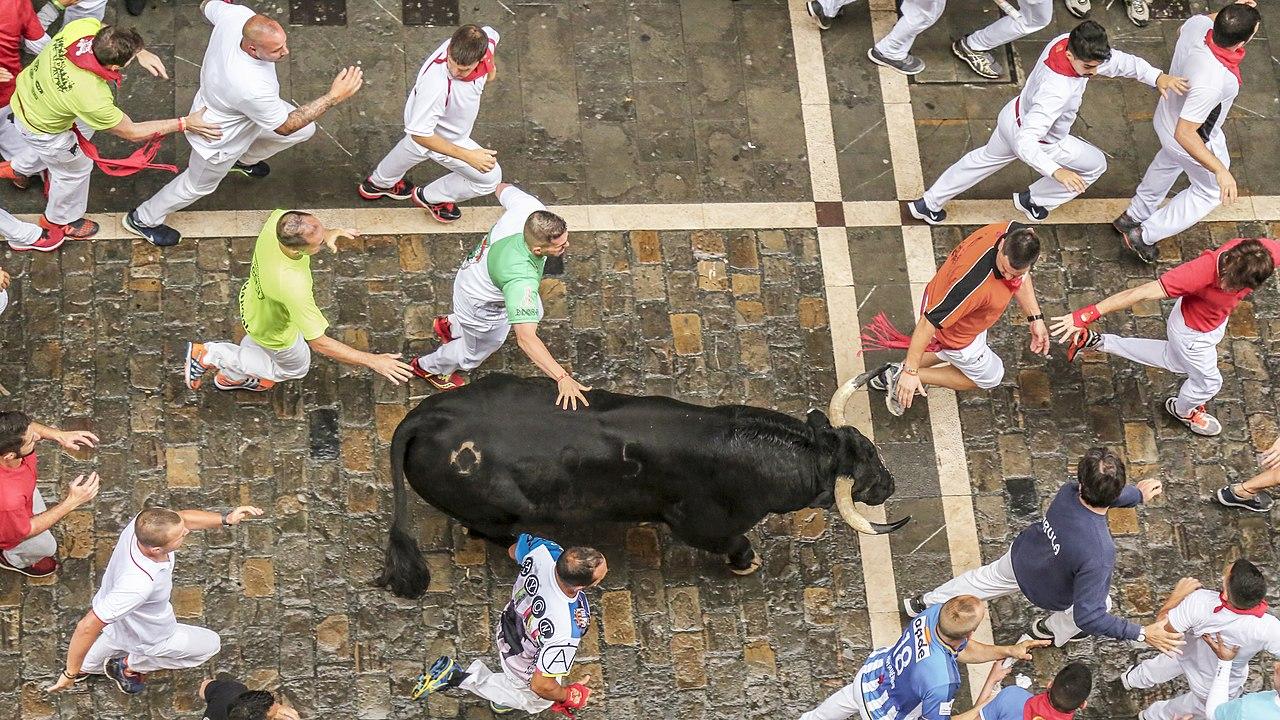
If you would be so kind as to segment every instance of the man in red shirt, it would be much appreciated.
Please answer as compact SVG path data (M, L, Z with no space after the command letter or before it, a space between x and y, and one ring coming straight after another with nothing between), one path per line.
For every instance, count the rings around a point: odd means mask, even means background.
M1228 317L1238 304L1269 279L1280 260L1280 243L1268 238L1249 239L1237 238L1167 271L1156 280L1115 294L1100 302L1054 318L1053 331L1060 343L1070 342L1067 352L1069 362L1083 349L1094 349L1128 358L1133 361L1187 375L1176 397L1166 398L1165 409L1196 434L1216 437L1222 430L1220 421L1205 411L1205 403L1218 393L1223 383L1218 367L1216 346L1224 336ZM1146 300L1159 300L1177 298L1167 322L1167 340L1122 337L1097 333L1088 327L1101 316L1127 308Z
M47 508L36 485L37 467L35 448L38 441L47 440L56 442L68 450L94 447L99 438L87 431L62 431L33 422L23 413L15 411L0 412L0 569L14 571L30 577L45 577L57 571L58 565L55 556L57 545L50 528L73 510L94 498L100 488L97 473L78 477L70 485L65 499L52 508Z

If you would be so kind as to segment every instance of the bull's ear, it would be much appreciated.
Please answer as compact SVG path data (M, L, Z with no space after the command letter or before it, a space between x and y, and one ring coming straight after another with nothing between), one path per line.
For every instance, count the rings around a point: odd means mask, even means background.
M816 431L831 429L832 426L826 414L819 409L814 408L807 413L806 420L807 424Z

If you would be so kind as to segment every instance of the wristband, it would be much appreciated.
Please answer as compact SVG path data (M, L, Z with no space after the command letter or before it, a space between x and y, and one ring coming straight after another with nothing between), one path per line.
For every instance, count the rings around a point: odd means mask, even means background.
M222 526L226 527L230 527L232 525L228 521L228 516L230 515L230 511L225 511L221 513L221 522Z
M181 133L185 132L186 126L186 122L184 117L177 118L178 124L178 132Z
M1072 315L1074 325L1078 328L1085 328L1101 317L1096 305L1089 305L1089 306L1073 311Z
M1036 314L1027 316L1027 322L1032 323L1044 320L1044 316L1042 312L1041 314Z
M908 375L917 376L919 375L919 368L908 368L904 366L902 370L903 373Z

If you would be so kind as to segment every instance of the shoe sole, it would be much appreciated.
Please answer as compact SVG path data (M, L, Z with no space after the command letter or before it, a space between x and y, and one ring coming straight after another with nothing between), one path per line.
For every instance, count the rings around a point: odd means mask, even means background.
M225 391L235 391L258 392L266 392L273 388L266 388L262 387L256 388L251 388L243 386L226 386L220 383L215 379L213 383L217 389Z
M11 242L7 243L11 251L18 252L53 252L60 248L65 242L65 238L56 244L48 247L38 247L34 245L24 246L15 245Z
M914 204L909 202L907 205L908 213L913 217L931 226L940 226L943 221L936 221L930 218L929 216L918 213L915 209Z
M1030 222L1037 223L1044 222L1048 218L1047 213L1044 219L1035 217L1031 210L1022 204L1020 198L1020 194L1014 194L1012 202L1016 209L1021 210Z
M52 572L42 574L29 572L23 568L19 568L6 563L0 563L0 570L7 570L31 578L41 578L50 576L56 574L57 570L56 567Z
M101 230L101 226L97 224L92 232L82 235L74 234L70 231L64 229L64 240L87 240L97 235ZM40 227L48 230L53 228L42 223L38 223ZM126 229L137 234L136 231L131 229L126 226Z
M819 15L812 10L812 4L806 3L806 10L810 17L813 18L818 27L822 30L830 29L831 26L829 21L825 24Z
M402 195L395 194L390 192L382 191L375 193L370 193L366 192L362 184L357 186L358 195L363 199L367 201L374 201L385 198L401 201L411 199L413 193Z
M412 201L419 207L425 210L437 221L443 224L448 224L454 222L459 218L450 219L442 217L426 203L420 199L416 192L411 196Z
M903 612L909 617L913 619L923 613L921 612L913 612L910 601L914 598L904 598L902 601Z
M449 657L447 666L439 672L433 673L429 676L425 672L423 675L424 680L420 684L422 689L415 688L415 692L411 695L411 699L417 699L425 695L429 695L439 691L446 687L446 683L443 682L442 678L451 674L457 666L456 662Z
M970 58L959 49L957 43L953 43L951 48L954 55L966 64L974 73L983 78L988 79L999 79L1003 73L987 74L981 71Z
M1082 13L1076 10L1069 5L1065 7L1070 15L1080 19L1084 19L1088 17L1090 11L1086 11Z
M185 384L191 390L197 390L200 386L200 381L191 379L191 366L193 362L200 362L193 357L193 343L189 342L187 346L186 360L183 371Z
M128 213L121 216L121 226L128 232L134 235L142 238L150 242L150 239L130 222Z
M1271 507L1261 508L1231 500L1225 499L1223 489L1220 489L1215 495L1220 504L1227 507L1232 507L1258 513L1267 513L1272 509Z
M874 54L874 46L868 49L867 57L875 64L884 67L909 77L920 74L926 68L922 66L918 69L914 71L908 71L895 66L885 61L878 59Z

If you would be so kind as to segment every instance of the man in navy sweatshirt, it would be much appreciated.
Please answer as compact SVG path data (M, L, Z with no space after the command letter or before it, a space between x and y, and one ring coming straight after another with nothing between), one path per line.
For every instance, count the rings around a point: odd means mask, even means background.
M1111 507L1132 507L1149 501L1161 493L1161 482L1152 478L1134 485L1126 484L1124 463L1115 453L1101 447L1090 449L1077 465L1077 482L1068 482L1058 491L1043 519L1022 530L1009 551L991 565L972 570L924 595L904 599L904 609L912 618L927 607L964 593L987 600L1020 592L1034 605L1052 613L1033 622L1028 635L1038 639L1052 639L1057 647L1092 635L1143 642L1162 652L1175 652L1182 645L1181 634L1166 627L1162 619L1144 627L1110 614L1109 592L1115 560L1115 547L1105 515Z

